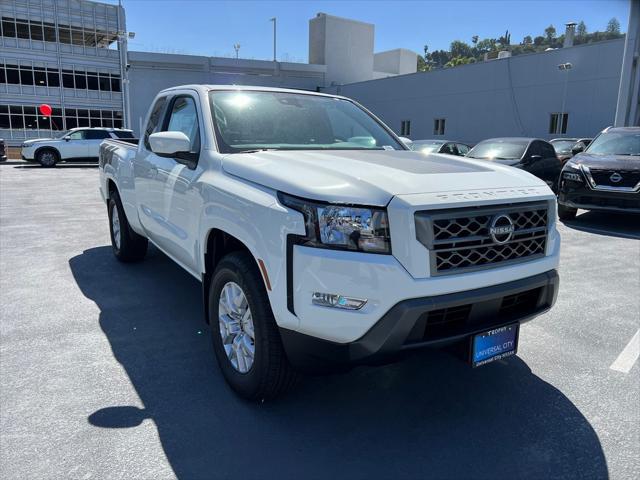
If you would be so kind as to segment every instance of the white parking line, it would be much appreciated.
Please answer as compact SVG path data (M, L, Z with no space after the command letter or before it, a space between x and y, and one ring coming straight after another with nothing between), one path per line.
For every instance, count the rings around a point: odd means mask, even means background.
M611 364L610 369L621 372L626 373L630 371L640 355L640 328L614 362Z

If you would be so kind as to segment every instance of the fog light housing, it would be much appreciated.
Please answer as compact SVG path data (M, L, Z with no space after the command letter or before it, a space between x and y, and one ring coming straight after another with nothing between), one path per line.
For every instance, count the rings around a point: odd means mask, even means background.
M367 303L367 299L361 299L334 294L318 292L314 292L312 296L312 305L349 310L359 310Z

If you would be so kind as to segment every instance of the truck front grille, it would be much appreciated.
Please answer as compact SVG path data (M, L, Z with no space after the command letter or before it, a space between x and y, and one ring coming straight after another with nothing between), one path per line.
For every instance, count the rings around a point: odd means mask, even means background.
M492 267L541 257L545 255L548 220L548 204L544 202L535 202L500 206L464 208L439 211L422 211L415 214L417 238L429 250L431 270L432 275L450 274L465 271Z

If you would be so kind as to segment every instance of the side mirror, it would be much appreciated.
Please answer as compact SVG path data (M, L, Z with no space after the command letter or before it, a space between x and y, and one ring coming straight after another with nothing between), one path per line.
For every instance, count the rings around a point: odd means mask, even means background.
M70 137L66 136L65 138L64 136L64 140L67 142L71 141L70 140Z
M413 142L412 140L406 137L400 136L400 140L406 145L404 146L410 147L410 146Z
M166 131L162 132L158 132L150 135L149 140L152 152L160 156L167 157L175 157L182 153L188 153L191 145L190 139L183 132L175 131Z
M574 145L571 150L572 154L575 155L582 152L585 148L583 144L581 143Z

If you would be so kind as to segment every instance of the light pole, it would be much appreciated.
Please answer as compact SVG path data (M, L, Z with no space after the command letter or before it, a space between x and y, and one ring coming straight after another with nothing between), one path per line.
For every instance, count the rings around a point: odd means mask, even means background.
M274 23L273 24L273 61L276 62L276 26L277 21L276 17L274 17L269 20Z
M563 91L562 102L562 106L560 114L559 130L559 134L563 135L564 124L565 108L567 91L568 84L569 72L573 67L571 63L567 62L558 65L559 70L566 71L566 73Z
M239 53L239 52L241 45L238 43L237 43L233 45L233 47L235 51L235 58L238 59Z
M124 11L121 0L119 0L118 17L118 25L117 38L121 75L121 92L123 108L123 128L131 128L131 122L129 82L128 69L129 69L128 50L128 39L132 39L136 36L134 32L126 32L125 29Z

